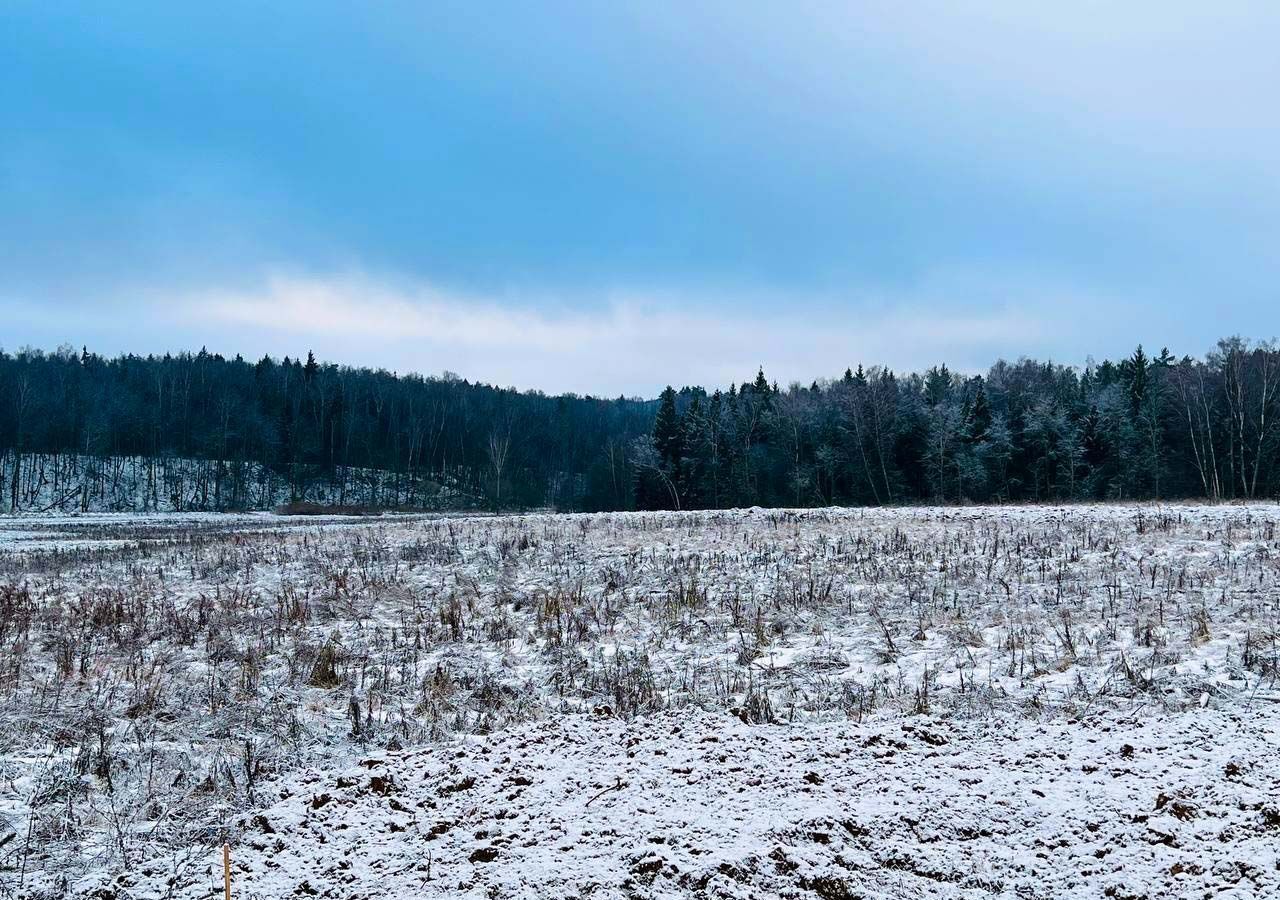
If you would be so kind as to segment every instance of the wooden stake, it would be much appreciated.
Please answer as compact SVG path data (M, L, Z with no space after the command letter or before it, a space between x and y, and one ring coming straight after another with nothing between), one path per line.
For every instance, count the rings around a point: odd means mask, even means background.
M223 850L224 886L225 900L231 900L231 879L230 856L230 848L228 843L224 843L222 850Z

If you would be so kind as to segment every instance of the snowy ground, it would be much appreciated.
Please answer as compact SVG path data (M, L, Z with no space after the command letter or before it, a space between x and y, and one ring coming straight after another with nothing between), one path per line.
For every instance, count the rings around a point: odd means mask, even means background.
M258 463L172 457L107 457L79 454L24 454L0 453L0 485L4 485L3 510L28 514L79 514L121 512L140 515L233 509L267 510L298 501L335 505L441 510L478 509L483 501L447 473L409 475L383 470L342 467L330 470L305 469L296 473L293 483L272 468Z
M748 725L729 715L664 713L631 722L575 714L512 729L501 736L406 752L373 753L341 772L316 772L290 781L280 801L246 817L233 875L247 896L526 898L755 897L1070 897L1277 896L1280 887L1280 732L1274 709L1245 709L1133 718L1107 714L1080 721L956 721L926 717L857 724ZM163 893L174 871L160 866L119 878L112 889ZM204 861L186 874L194 896L204 885L216 896L221 875Z
M1243 897L1275 891L1280 840L1277 651L1280 616L1280 506L1256 505L782 511L300 521L269 516L81 517L3 520L0 534L0 892L33 896L216 896L209 868L223 839L235 846L237 897L511 897L1206 896L1229 887Z

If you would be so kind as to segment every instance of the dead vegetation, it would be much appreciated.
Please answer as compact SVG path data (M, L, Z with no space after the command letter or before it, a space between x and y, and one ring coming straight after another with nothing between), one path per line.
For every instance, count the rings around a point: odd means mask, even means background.
M1104 704L1174 710L1233 696L1266 703L1280 675L1280 547L1276 507L1229 507L727 512L437 519L381 518L358 522L166 526L162 520L76 521L46 528L60 537L31 550L18 542L0 551L0 772L5 812L0 820L0 880L4 891L49 891L97 866L144 866L167 850L218 844L279 774L372 746L411 746L561 712L590 711L622 718L687 707L730 711L749 724L898 715L983 716L998 708L1032 716L1081 715Z

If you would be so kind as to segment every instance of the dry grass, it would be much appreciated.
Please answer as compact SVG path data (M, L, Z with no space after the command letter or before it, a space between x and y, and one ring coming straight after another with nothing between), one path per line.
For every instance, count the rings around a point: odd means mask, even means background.
M1101 704L1178 708L1214 696L1265 689L1277 679L1280 555L1274 507L1152 509L1100 507L1053 511L835 511L375 520L337 525L167 527L157 520L65 526L65 545L0 554L0 744L5 810L0 879L3 892L53 885L97 865L141 864L166 849L217 845L236 812L255 804L280 772L380 745L421 743L567 710L602 710L625 717L686 706L731 710L748 722L885 715L984 715L999 707L1032 715L1083 714Z

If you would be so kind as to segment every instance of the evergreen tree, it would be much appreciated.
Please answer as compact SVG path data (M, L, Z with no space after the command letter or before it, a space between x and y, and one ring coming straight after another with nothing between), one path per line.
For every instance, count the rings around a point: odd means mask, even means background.
M1146 394L1148 378L1148 360L1141 345L1138 345L1132 357L1128 360L1129 366L1129 393L1131 409L1135 416L1141 407Z
M967 416L967 439L972 443L980 443L986 440L992 423L992 414L982 378L978 377L975 395Z
M660 395L659 407L654 421L653 434L654 445L658 452L662 465L671 471L678 467L682 451L683 440L681 419L676 407L676 392L669 384Z

